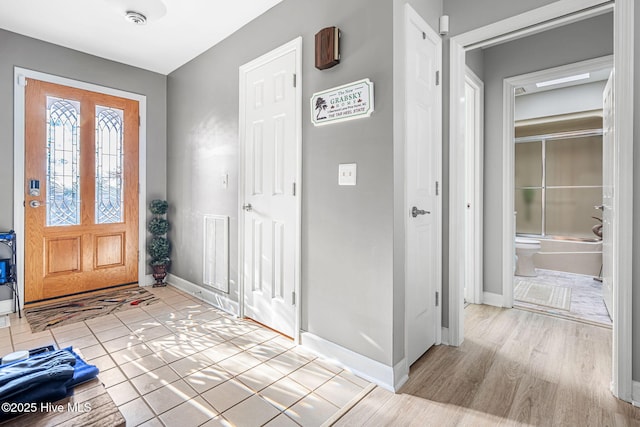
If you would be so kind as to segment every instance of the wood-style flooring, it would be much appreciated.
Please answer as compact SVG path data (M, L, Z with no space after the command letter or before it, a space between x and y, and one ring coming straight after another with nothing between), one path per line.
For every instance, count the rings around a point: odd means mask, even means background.
M611 378L611 333L610 329L515 309L510 310L481 305L470 305L465 310L465 341L461 347L434 346L411 367L410 380L395 394L377 387L334 424L338 426L492 426L498 425L569 426L615 426L640 425L640 409L613 397L609 389Z

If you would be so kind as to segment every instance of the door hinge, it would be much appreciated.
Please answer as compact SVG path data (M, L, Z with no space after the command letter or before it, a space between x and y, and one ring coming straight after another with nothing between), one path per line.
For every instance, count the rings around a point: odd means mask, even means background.
M296 196L296 184L294 181L292 185L292 190L293 196Z
M440 292L436 291L435 296L435 306L438 307L439 305L439 293Z
M436 86L440 85L440 71L438 71L440 70L436 71Z
M296 295L295 291L293 292L292 293L292 299L291 304L294 305L296 304Z
M138 251L137 255L138 263L140 260L140 251Z
M138 116L138 124L140 128L141 125L141 116Z
M297 87L297 76L294 72L293 77L293 86L294 88Z
M138 183L138 194L140 194L140 183Z
M435 195L438 196L439 194L439 183L440 182L436 181L435 190Z

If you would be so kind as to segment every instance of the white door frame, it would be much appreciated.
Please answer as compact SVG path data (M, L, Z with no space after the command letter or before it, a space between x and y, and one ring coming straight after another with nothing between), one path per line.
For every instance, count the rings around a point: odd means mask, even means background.
M616 144L619 150L614 161L618 172L615 183L617 192L615 211L616 231L614 252L618 254L614 262L614 304L612 393L622 400L632 401L632 290L633 168L633 142L634 0L617 0L614 7L610 0L561 0L548 5L451 38L450 43L450 161L450 201L449 332L451 345L460 345L464 338L463 283L457 266L464 255L464 236L459 227L464 219L464 202L460 188L463 177L462 151L464 147L464 86L465 52L474 48L490 46L601 14L614 9L614 26L615 112ZM513 228L513 213L506 213L503 208L503 236L511 235ZM513 252L503 247L503 269L512 262ZM509 172L505 167L503 179L508 179ZM508 206L509 199L503 201L503 206Z
M516 87L528 85L557 78L574 75L579 73L590 72L613 66L614 55L602 57L517 76L508 78L503 81L503 164L505 169L502 192L505 209L504 216L508 223L504 225L504 233L510 226L511 233L503 235L502 247L503 251L503 307L513 308L513 296L514 246L513 231L515 227L514 207L515 169L515 158L514 131L515 111L514 92ZM511 215L506 214L511 211Z
M297 161L296 184L296 215L295 234L294 287L296 298L296 305L294 327L295 334L293 338L296 343L300 343L301 315L301 223L302 177L302 62L302 36L297 38L239 67L239 184L238 207L238 273L239 295L239 315L242 319L245 314L245 288L243 271L245 242L244 237L244 211L242 207L245 203L245 172L244 162L246 154L245 144L246 140L245 125L246 77L249 72L266 64L277 58L292 52L296 53L295 89L296 115L295 119L296 125L295 142L298 154Z
M138 101L140 118L139 133L139 190L138 249L140 254L138 264L138 286L145 286L152 283L147 281L146 270L146 217L147 213L146 194L146 129L147 117L146 96L96 84L88 83L14 66L14 228L16 232L18 281L18 290L21 297L21 306L24 306L24 274L19 272L24 272L25 222L24 196L25 190L25 79L29 78L47 82L105 94Z
M470 270L467 261L463 264L465 269L464 276L466 285L471 287L470 297L466 302L480 305L483 301L483 192L484 148L484 82L467 66L465 72L465 81L474 91L476 95L473 109L474 119L474 139L475 147L473 159L473 187L469 188L469 181L465 182L465 191L473 193L471 207L465 207L472 213L474 228L472 232L472 252L474 260L473 266Z

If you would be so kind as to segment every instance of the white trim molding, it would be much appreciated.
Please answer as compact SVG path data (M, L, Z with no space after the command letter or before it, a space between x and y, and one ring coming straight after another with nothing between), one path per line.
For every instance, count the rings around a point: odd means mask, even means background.
M633 381L633 393L632 404L637 407L640 407L640 382L636 381Z
M559 0L547 5L451 38L450 46L450 124L449 185L450 189L449 292L449 328L451 345L460 345L464 338L464 317L462 291L465 278L460 274L459 265L464 259L464 234L461 230L464 219L465 207L460 185L464 178L463 150L464 144L464 76L466 51L480 47L486 47L602 14L613 10L614 20L614 57L615 80L614 86L615 132L616 144L619 148L615 161L618 172L616 179L616 189L617 199L615 208L617 224L614 253L614 301L612 375L612 393L624 401L632 401L632 311L633 221L633 191L634 45L634 0L618 0L614 2L610 0ZM512 270L507 273L506 269L513 263L513 249L503 248L503 280L512 280ZM503 221L503 233L509 235L514 231L507 223L513 224L513 213L503 209L503 215L512 217ZM513 194L504 196L505 206L514 206L510 203ZM504 295L510 302L513 296Z
M0 300L0 315L4 315L6 314L13 313L14 307L14 300L13 293L11 293L11 298L6 300Z
M140 282L139 285L140 286L146 287L147 286L151 286L155 283L156 283L155 279L154 279L152 274L146 274L144 278L144 281Z
M169 273L167 276L166 281L169 285L173 286L205 302L209 303L232 316L239 317L239 305L238 303L214 288L208 288L203 286L199 286L191 282Z
M634 224L633 213L634 193L633 189L634 159L634 34L634 0L616 0L614 13L614 144L617 149L614 156L614 169L617 173L614 177L614 190L616 195L614 199L613 278L613 322L612 391L615 396L626 401L632 401L632 363L633 349L632 321L633 253L633 228Z
M25 262L24 258L25 226L24 194L25 172L24 162L25 138L24 126L25 118L25 94L26 78L36 79L42 81L110 95L137 101L139 105L139 164L138 177L139 181L138 204L139 213L138 218L138 248L139 252L138 271L138 284L146 284L146 216L147 212L146 191L147 119L147 96L100 85L71 79L15 66L14 71L14 219L14 229L16 233L18 281L18 291L21 297L21 306L24 306L24 274Z
M483 298L482 303L486 305L497 307L504 307L505 305L504 301L505 301L503 295L498 294L484 291L486 292L483 292Z
M445 327L442 327L441 330L441 340L440 344L445 345L449 345L449 329Z
M409 368L406 359L403 359L393 367L374 360L327 340L312 333L303 331L301 334L301 345L305 348L311 351L320 357L328 359L333 363L352 372L357 375L387 390L394 392L398 390L408 379Z

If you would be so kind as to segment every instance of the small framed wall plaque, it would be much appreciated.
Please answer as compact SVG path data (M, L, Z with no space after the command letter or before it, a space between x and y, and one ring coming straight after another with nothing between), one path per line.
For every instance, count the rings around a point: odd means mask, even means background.
M328 27L319 31L315 36L315 67L321 70L328 69L340 63L340 30L336 27Z
M374 112L374 96L373 83L368 78L313 94L310 100L311 120L313 124L317 126L368 117Z

